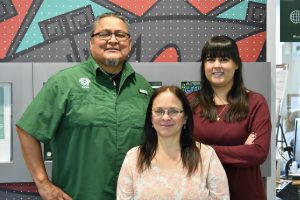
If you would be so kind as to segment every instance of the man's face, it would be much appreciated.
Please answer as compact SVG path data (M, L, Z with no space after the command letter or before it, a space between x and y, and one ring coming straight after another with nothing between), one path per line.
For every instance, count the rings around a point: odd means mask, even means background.
M124 41L118 41L113 33L110 39L106 40L100 38L96 36L90 38L90 51L93 57L100 66L105 67L109 67L114 66L118 68L122 67L123 63L127 58L130 52L131 48L131 40L130 38ZM109 32L114 33L119 32L128 33L128 29L126 25L122 20L115 17L105 17L100 20L97 27L93 33L105 32Z

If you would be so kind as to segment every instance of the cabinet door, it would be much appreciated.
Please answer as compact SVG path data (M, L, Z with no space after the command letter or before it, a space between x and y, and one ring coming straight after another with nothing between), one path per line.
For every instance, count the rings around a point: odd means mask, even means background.
M15 124L25 110L28 105L32 100L32 96L33 92L32 87L32 63L0 63L0 134L0 182L31 182L32 180L23 159L18 137L15 128Z

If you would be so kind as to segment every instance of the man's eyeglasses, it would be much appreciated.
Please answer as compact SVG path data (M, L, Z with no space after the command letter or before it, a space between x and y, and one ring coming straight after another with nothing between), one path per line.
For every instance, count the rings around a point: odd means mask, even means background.
M117 40L120 41L125 41L129 39L130 38L130 34L128 33L122 32L118 32L112 33L114 32L110 32L104 31L106 32L100 32L92 34L91 37L97 37L98 39L105 40L107 41L111 39L112 35L114 35Z
M166 112L168 116L173 118L178 116L179 114L184 112L185 111L175 108L164 109L162 108L156 108L152 110L154 116L159 118L163 117Z

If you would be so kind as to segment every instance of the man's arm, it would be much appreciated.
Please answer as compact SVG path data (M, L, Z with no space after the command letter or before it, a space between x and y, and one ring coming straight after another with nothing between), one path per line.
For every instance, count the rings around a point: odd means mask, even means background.
M70 200L71 198L59 188L52 184L49 179L46 171L45 166L42 155L42 151L40 142L33 137L22 129L17 126L16 128L20 141L22 151L25 162L30 172L37 187L39 193L43 199L63 199Z
M25 162L34 180L34 181L37 185L46 181L49 180L46 171L45 166L43 160L41 146L40 142L33 137L27 133L22 129L16 126L16 130L18 134L20 141L22 151Z

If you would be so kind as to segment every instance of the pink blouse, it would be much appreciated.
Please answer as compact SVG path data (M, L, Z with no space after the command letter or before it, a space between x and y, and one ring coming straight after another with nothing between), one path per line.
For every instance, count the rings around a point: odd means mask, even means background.
M229 200L229 189L226 174L214 150L209 146L201 144L201 151L202 171L200 166L193 175L187 177L187 170L179 166L171 170L165 170L161 169L154 163L151 164L151 168L139 173L136 167L137 159L139 151L137 146L128 151L122 166L119 176L117 188L117 200L127 200L131 199L138 200L173 199L182 200L190 199L188 200L200 199L211 200L215 199L222 200Z

